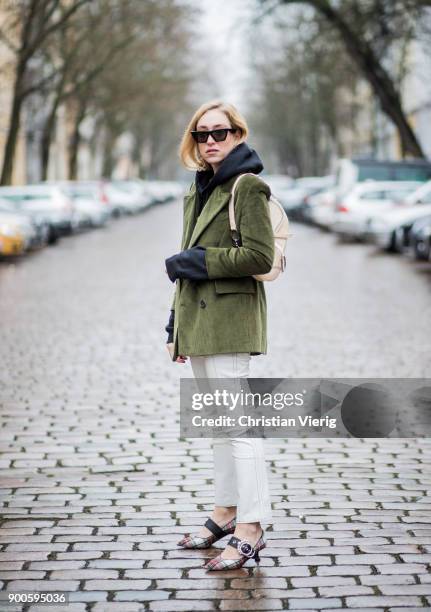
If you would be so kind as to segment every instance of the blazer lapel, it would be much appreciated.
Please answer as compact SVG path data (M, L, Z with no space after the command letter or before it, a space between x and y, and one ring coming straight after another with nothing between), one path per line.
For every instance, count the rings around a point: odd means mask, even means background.
M215 189L208 200L197 220L192 232L190 239L186 248L191 248L197 241L204 230L224 206L228 203L230 195L230 188L233 183L233 179L220 186L215 188Z
M181 250L184 250L186 245L190 239L193 229L196 212L195 208L196 204L195 190L193 189L191 193L186 196L184 206L184 225L183 238L181 246Z

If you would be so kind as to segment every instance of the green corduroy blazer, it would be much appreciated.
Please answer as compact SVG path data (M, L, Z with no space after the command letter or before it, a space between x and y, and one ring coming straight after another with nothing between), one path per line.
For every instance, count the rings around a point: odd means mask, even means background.
M188 279L177 279L175 293L171 308L175 310L174 327L174 347L173 362L180 354L189 356L241 352L253 354L263 354L267 352L267 309L264 283L253 278L252 274L261 274L271 271L274 257L274 242L268 204L271 189L260 178L248 175L241 179L235 191L235 219L243 243L238 249L232 245L228 214L230 191L236 176L214 189L197 219L197 194L194 182L184 200L182 250L198 245L206 247L205 256L209 280L201 281L192 281Z

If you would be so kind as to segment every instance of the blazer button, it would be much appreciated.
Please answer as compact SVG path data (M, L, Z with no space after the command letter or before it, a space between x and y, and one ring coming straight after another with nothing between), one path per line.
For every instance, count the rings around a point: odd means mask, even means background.
M200 301L200 306L201 308L205 308L206 307L206 303L202 298Z

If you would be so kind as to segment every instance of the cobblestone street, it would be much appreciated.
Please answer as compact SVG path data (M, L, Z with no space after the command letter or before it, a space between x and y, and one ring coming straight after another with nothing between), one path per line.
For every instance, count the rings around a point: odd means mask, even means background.
M431 444L429 439L266 439L274 522L266 527L267 542L259 569L251 561L240 571L206 573L201 566L226 540L207 550L181 550L176 544L181 534L198 530L213 507L211 440L179 439L179 378L192 376L190 364L172 364L165 348L166 326L174 288L165 273L164 259L180 249L182 206L179 202L153 207L139 216L119 219L106 228L63 239L57 245L32 254L21 261L0 264L0 370L2 518L0 536L0 588L7 591L68 592L69 605L12 605L0 600L0 610L88 612L298 610L351 610L369 612L431 610ZM430 373L431 301L431 265L376 251L372 246L337 243L333 236L308 226L292 224L293 237L288 244L286 277L267 285L269 353L251 359L251 377L427 377Z

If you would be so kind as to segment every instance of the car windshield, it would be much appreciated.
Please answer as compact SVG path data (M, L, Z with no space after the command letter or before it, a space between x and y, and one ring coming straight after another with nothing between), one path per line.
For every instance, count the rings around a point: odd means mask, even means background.
M87 188L72 188L67 190L67 194L71 197L74 198L90 198L90 199L94 198L94 190Z
M20 193L11 193L1 194L1 197L10 201L17 202L25 202L25 203L34 201L47 200L51 199L51 192L22 192Z
M417 185L406 186L402 186L402 188L400 183L400 187L387 187L372 191L366 191L360 195L360 200L373 200L385 202L389 201L398 202L404 200L409 194L414 192L417 188Z
M130 191L134 189L134 185L129 183L123 182L112 182L111 185L113 187L119 189L123 191Z
M23 195L11 194L1 194L2 199L4 199L11 202L22 202L24 198Z
M22 200L26 202L36 201L41 200L47 200L51 198L51 194L47 192L46 193L28 194L23 195Z
M379 190L380 191L371 191L363 193L360 196L360 200L382 200L386 197L385 196L383 191Z
M394 165L392 164L361 164L358 167L359 172L358 177L358 181L363 181L368 179L372 179L382 181L389 181L393 180L398 181L428 181L431 177L431 165L418 166L405 164Z

